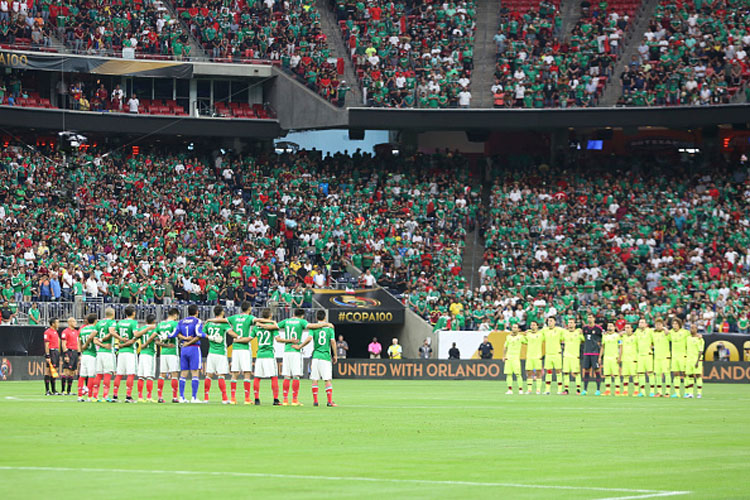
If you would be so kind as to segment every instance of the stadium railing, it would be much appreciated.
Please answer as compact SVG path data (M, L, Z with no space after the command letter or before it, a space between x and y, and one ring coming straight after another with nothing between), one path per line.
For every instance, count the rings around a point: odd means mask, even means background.
M40 313L39 318L40 325L48 325L51 318L56 318L64 323L71 316L78 321L81 327L84 323L84 318L89 314L94 313L99 318L103 318L107 308L112 307L115 311L115 318L124 318L124 309L130 304L108 303L90 300L85 302L43 302L35 303ZM154 314L157 322L166 319L171 308L177 308L181 318L187 317L189 304L172 304L140 304L134 305L136 309L136 319L141 323L145 323L147 315ZM263 309L267 307L272 310L272 317L276 322L291 317L295 308L277 305L270 300L265 306L251 308L251 315L260 316ZM20 303L18 307L17 324L28 324L28 314L33 303ZM213 309L215 305L205 305L198 305L198 317L205 320L213 316ZM303 308L307 320L315 322L316 313L321 307L313 305L313 307ZM222 304L228 316L240 313L239 305L226 303Z

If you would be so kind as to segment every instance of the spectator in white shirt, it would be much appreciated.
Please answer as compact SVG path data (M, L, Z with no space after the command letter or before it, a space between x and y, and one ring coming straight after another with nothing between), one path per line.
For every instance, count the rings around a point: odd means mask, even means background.
M139 108L140 102L138 98L137 98L135 94L133 94L131 98L127 101L128 109L130 113L137 114L139 113Z

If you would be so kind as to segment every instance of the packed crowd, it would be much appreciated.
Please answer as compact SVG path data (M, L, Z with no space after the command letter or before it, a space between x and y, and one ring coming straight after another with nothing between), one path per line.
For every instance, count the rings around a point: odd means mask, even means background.
M17 0L2 0L0 4L0 44L14 48L42 50L51 50L50 27L48 16L44 9L44 3L41 7L32 2L24 2Z
M557 6L546 0L542 0L537 8L526 11L510 10L501 4L501 23L494 39L497 45L497 56L495 82L491 87L495 107L521 107L528 108L582 106L595 106L600 93L609 77L620 50L620 44L631 17L626 13L635 8L611 9L605 0L593 8L584 8L580 19L574 27L567 43L562 39L561 26L562 19Z
M178 59L189 58L190 48L188 37L177 19L173 18L161 0L121 0L114 2L71 0L60 3L43 0L41 4L42 16L55 28L58 39L66 44L68 49L76 53L94 54L121 57L125 50L132 50L131 56L142 54L151 57L161 57Z
M746 0L730 1L720 0L709 2L698 0L687 0L678 3L664 1L659 4L647 30L637 48L638 53L620 76L624 90L619 105L647 106L658 105L706 105L727 103L743 85L749 76L747 51L750 46L750 35L747 30L747 17L750 12L750 2Z
M1 158L0 218L2 223L2 293L5 307L15 311L19 303L97 299L117 303L219 303L248 301L259 307L271 302L282 307L311 306L313 286L326 287L332 274L345 271L348 264L364 270L362 286L382 285L398 293L418 283L434 283L449 287L460 280L461 250L466 227L475 217L477 195L467 188L467 161L457 154L378 159L359 154L321 158L318 154L198 157L173 153L129 157L113 152L105 157L91 149L63 165L55 153L12 145L3 150Z
M284 2L271 0L252 2L241 0L229 3L216 0L176 0L175 4L180 16L201 43L212 60L222 62L240 62L252 60L267 60L276 61L311 88L329 100L343 100L346 86L339 76L344 71L331 56L326 37L320 26L320 15L312 0L293 0Z
M475 3L471 0L451 1L443 3L374 0L366 3L352 0L332 0L331 4L337 15L345 45L349 50L363 90L363 98L368 105L379 107L415 107L426 108L469 107L471 99L470 84L473 61Z
M485 225L486 250L480 285L472 290L419 287L408 298L425 317L433 319L439 330L451 321L450 329L510 329L515 323L526 329L532 320L541 323L550 316L564 322L571 318L579 319L589 312L608 321L636 324L641 316L651 323L655 317L672 317L699 323L701 332L732 331L748 332L750 305L750 192L747 166L711 165L705 169L650 157L639 162L632 159L610 160L606 166L588 165L576 170L512 169L500 175L492 191L490 210Z

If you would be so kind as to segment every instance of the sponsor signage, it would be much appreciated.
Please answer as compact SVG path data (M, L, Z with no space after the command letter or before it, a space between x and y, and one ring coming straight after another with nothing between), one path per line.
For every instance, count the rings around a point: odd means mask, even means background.
M360 289L351 291L315 289L314 299L324 308L328 310L330 322L336 325L363 324L404 324L404 306L386 291L380 288L374 289Z

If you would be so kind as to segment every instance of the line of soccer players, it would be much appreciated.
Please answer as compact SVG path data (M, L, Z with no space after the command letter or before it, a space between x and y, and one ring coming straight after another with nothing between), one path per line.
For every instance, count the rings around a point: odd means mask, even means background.
M324 380L328 406L336 406L332 398L332 363L336 363L335 333L332 324L325 321L325 311L318 311L316 323L305 321L303 309L296 310L293 317L276 323L271 318L271 311L265 308L259 318L250 314L251 304L243 303L239 314L227 318L222 306L214 306L214 317L204 322L196 317L198 309L195 305L188 306L188 317L178 321L179 312L175 307L169 310L167 319L156 324L155 315L148 315L144 328L139 328L133 305L125 307L124 318L116 320L114 308L107 308L104 320L90 314L80 332L76 331L74 319L69 320L69 327L62 333L65 344L63 387L70 393L73 378L78 370L78 401L118 401L121 380L126 379L126 402L133 403L134 382L137 377L138 402L164 402L163 391L167 377L171 380L172 402L208 403L212 380L217 377L223 404L236 404L237 382L243 379L245 404L260 404L260 379L270 379L275 405L290 405L288 393L292 393L291 406L301 406L298 397L303 368L302 349L309 343L313 344L310 378L312 382L313 405L318 406L318 381ZM55 367L59 365L58 320L53 320L44 335L46 358L45 386L47 395L55 393ZM200 339L209 341L203 400L198 400L199 376L202 365ZM274 350L275 341L284 345L282 368L283 386L283 403L279 399L278 370ZM160 350L160 364L157 388L158 399L152 398L156 367L157 346ZM257 339L257 350L254 371L250 347L251 339ZM191 377L192 397L189 401L184 395L188 376ZM233 338L231 364L228 360L227 350L228 336ZM226 377L231 371L231 400L227 393ZM252 384L254 400L249 399Z
M649 327L645 319L641 319L635 331L629 323L619 332L613 322L608 322L605 331L595 323L594 315L588 315L586 325L579 329L573 319L568 320L566 328L558 327L554 318L548 318L546 326L540 329L535 321L530 322L530 329L523 334L516 324L504 342L504 357L508 388L507 394L512 394L514 376L517 380L518 394L524 394L521 364L521 347L526 346L526 394L531 394L535 384L537 394L541 394L543 381L545 385L545 394L549 396L554 373L557 380L557 394L570 394L571 380L575 380L575 394L587 394L589 381L595 379L597 386L596 395L601 395L602 374L605 380L605 395L611 395L614 387L614 396L628 396L631 384L634 396L668 397L679 398L682 386L684 397L693 398L697 388L697 397L702 398L704 341L694 323L689 331L683 328L682 320L673 319L669 330L662 319L655 319L653 328ZM584 388L581 387L581 358L583 362Z

